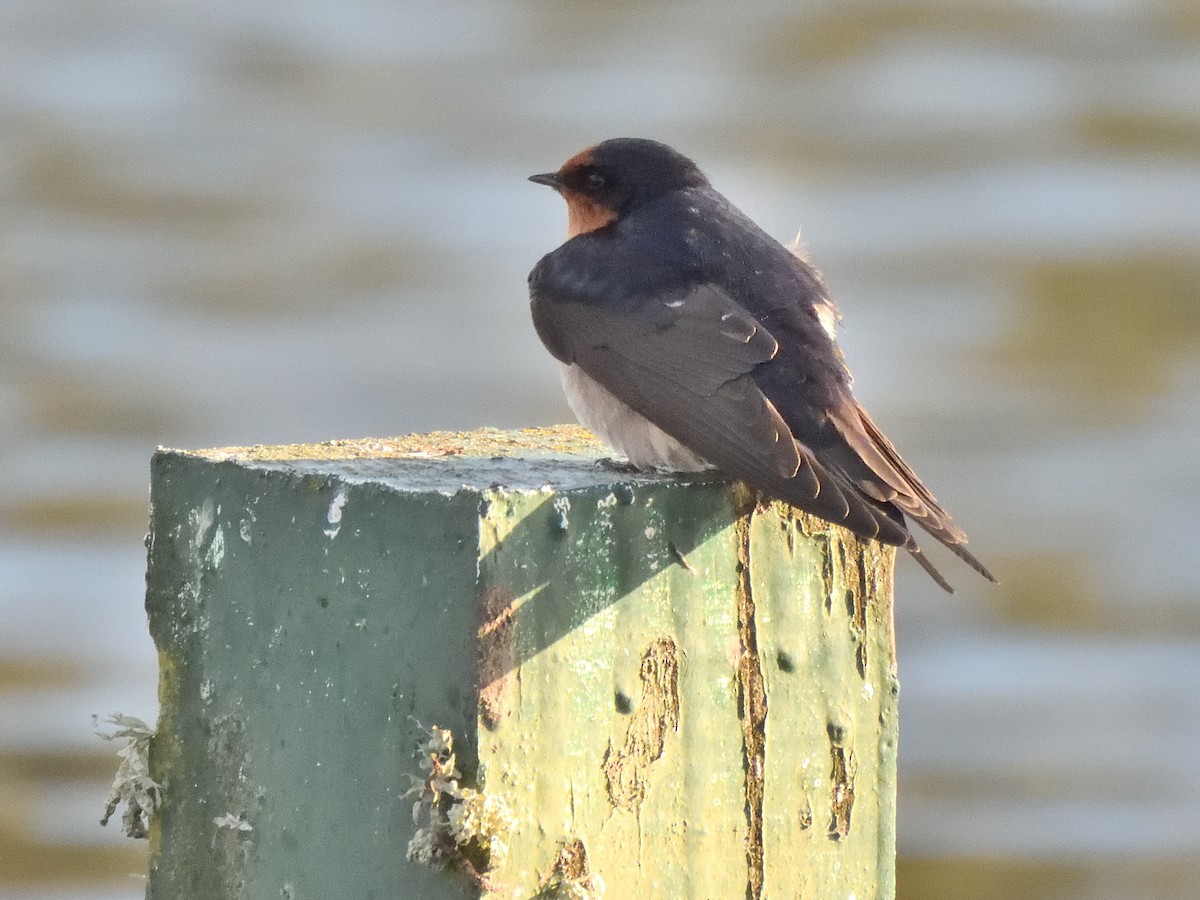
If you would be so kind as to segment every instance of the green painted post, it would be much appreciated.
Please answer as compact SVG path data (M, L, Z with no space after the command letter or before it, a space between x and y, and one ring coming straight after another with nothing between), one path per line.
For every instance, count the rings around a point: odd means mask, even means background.
M161 663L161 718L150 752L151 775L165 787L151 830L152 860L147 897L161 900L513 897L704 898L893 897L897 687L891 639L891 553L722 481L620 474L596 464L603 451L578 428L562 428L195 452L159 451L153 465L147 608Z

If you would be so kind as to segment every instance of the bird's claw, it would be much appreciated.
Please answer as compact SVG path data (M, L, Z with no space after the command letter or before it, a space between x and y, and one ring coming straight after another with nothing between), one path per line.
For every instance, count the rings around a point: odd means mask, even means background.
M618 460L606 457L597 460L595 465L599 468L622 474L636 474L642 471L636 466L627 460Z

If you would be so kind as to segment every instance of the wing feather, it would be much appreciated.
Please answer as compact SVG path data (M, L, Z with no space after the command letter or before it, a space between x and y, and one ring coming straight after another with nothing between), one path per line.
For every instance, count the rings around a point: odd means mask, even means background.
M831 419L844 440L847 452L836 455L842 468L865 492L879 500L891 503L991 582L997 581L990 571L963 546L967 541L966 534L955 525L951 517L902 458L893 444L858 403L851 399L831 413Z

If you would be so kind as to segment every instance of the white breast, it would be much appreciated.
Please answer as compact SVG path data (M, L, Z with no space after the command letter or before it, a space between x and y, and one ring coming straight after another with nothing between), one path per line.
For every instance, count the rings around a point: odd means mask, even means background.
M561 365L560 376L568 402L579 421L612 449L625 456L639 469L657 469L670 471L693 472L709 469L711 465L627 405L575 365Z

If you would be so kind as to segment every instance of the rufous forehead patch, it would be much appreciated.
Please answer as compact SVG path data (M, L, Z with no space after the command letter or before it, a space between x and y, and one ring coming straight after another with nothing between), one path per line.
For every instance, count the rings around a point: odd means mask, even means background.
M567 172L595 164L593 152L596 146L590 146L580 151L565 162L560 168L560 172Z

